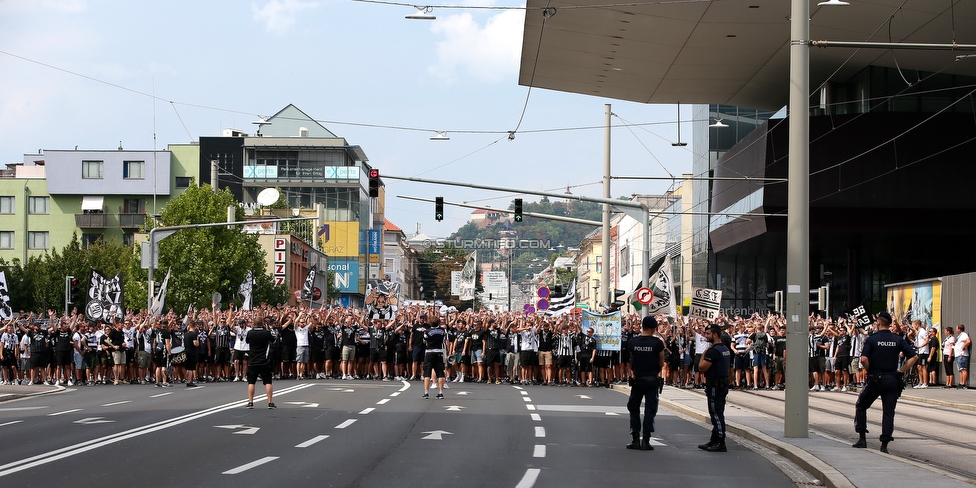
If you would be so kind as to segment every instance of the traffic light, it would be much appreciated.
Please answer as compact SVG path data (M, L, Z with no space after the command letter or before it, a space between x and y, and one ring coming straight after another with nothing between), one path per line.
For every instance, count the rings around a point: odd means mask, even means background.
M523 212L522 199L517 197L514 201L514 222L523 222Z
M828 308L828 289L825 285L818 288L817 297L817 309L826 311Z
M775 291L774 300L774 311L777 313L783 313L784 307L784 294L782 290L777 290L779 291Z
M379 195L379 170L374 168L369 170L368 174L369 180L369 198L377 198Z
M75 303L80 296L79 287L80 284L78 279L73 276L67 276L66 279L68 291L67 292L67 303Z
M443 197L438 196L435 200L435 219L438 221L442 221L444 217L444 208Z
M620 309L625 303L621 298L627 291L620 289L613 289L613 295L611 301L611 306L616 309Z

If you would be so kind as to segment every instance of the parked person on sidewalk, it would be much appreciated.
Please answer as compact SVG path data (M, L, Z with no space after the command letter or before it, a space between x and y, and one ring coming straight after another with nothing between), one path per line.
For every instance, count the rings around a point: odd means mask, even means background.
M649 440L654 430L654 421L658 408L659 383L664 380L659 377L664 361L664 343L654 334L658 324L653 316L645 316L641 323L641 334L630 339L629 343L631 364L631 393L627 405L630 416L630 432L632 436L632 443L627 445L626 449L654 450ZM642 399L645 405L643 423L641 422L640 409Z
M968 388L968 379L969 373L971 340L966 332L964 324L959 324L956 328L957 333L954 348L954 352L956 359L956 363L959 371L960 379L958 387L964 389Z
M928 375L929 359L931 351L928 340L928 334L923 324L918 320L914 320L912 324L914 344L918 355L918 360L916 365L919 381L920 382L912 388L920 389L928 388Z
M914 349L904 338L893 334L890 330L892 319L888 312L880 312L875 322L877 332L865 341L860 358L861 363L868 373L867 382L856 403L855 419L855 430L859 435L859 440L851 447L860 448L867 448L865 436L867 429L866 412L880 395L883 407L881 441L881 452L888 453L887 444L893 440L894 418L897 401L904 387L904 374L913 367L917 359ZM899 355L904 355L905 363L898 368Z
M937 378L941 356L938 351L939 345L939 341L937 335L937 323L936 325L928 329L927 342L929 352L928 357L928 383L931 387L937 385Z
M697 447L710 452L727 452L725 440L726 430L724 410L729 388L729 375L731 356L729 349L722 343L721 332L721 326L712 323L705 330L704 338L708 341L708 346L703 352L698 368L705 378L705 387L706 397L709 414L713 427L710 441Z
M946 381L945 388L953 388L954 371L953 366L955 338L953 334L953 330L951 326L945 328L945 333L942 346L944 371L946 376Z

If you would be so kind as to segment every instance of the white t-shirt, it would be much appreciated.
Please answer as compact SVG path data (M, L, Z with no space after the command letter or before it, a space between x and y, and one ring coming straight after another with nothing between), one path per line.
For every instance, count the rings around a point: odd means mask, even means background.
M967 348L963 347L969 338L968 334L965 332L961 332L956 336L956 340L954 346L954 352L956 357L969 356L969 352Z
M943 343L942 349L944 356L948 357L953 354L955 342L955 338L951 335L947 335Z
M307 325L305 326L295 325L294 329L296 338L296 347L305 347L309 346L309 342L308 333L309 330Z
M916 331L915 341L915 345L917 349L919 355L929 355L928 335L926 330L923 326Z

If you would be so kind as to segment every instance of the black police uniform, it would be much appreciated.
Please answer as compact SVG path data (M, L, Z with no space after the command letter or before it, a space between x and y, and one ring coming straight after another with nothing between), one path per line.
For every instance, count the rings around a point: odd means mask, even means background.
M635 443L627 446L632 449L637 447L636 442L638 433L643 433L643 441L640 445L641 450L652 450L649 441L650 434L654 431L654 421L658 408L659 400L658 396L661 366L661 354L664 350L664 344L659 338L652 336L639 335L631 338L628 342L632 372L634 377L629 400L627 406L630 416L630 432L634 438ZM640 406L643 399L645 403L645 413L643 421L643 429L640 414Z
M729 388L729 376L731 357L730 349L724 344L720 342L709 347L703 355L703 359L712 364L704 374L706 382L705 391L709 415L713 426L710 443L698 447L711 451L726 451L725 442L726 428L724 411Z
M881 396L883 408L881 441L884 445L893 440L894 419L896 404L903 388L898 373L899 354L903 353L906 360L916 356L914 349L905 339L884 328L866 339L860 355L869 359L867 382L859 395L856 405L855 419L855 431L860 434L867 433L866 412L877 398Z

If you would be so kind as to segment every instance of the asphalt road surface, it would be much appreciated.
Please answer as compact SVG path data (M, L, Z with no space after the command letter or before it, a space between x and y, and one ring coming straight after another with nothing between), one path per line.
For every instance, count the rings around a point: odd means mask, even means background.
M245 409L246 389L243 383L207 384L192 390L181 385L162 389L145 386L104 386L72 388L60 393L0 403L0 486L33 487L70 486L74 488L119 486L162 487L235 486L389 487L393 485L442 487L557 487L646 485L691 487L700 486L757 487L795 486L786 475L764 458L732 442L727 453L705 453L695 447L709 438L706 426L685 421L662 409L658 416L653 451L633 451L623 448L629 441L625 394L605 389L471 384L451 384L444 400L422 400L422 384L415 382L341 381L275 382L277 410L268 410L263 394L256 396L254 410Z

